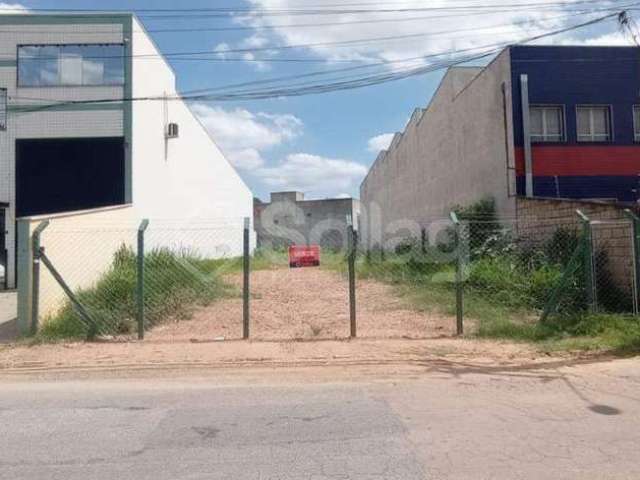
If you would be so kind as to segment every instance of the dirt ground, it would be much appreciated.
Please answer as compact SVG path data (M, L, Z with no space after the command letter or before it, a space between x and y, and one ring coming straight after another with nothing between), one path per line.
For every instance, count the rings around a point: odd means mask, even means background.
M390 340L357 340L298 342L291 341L281 342L230 341L210 342L111 342L26 345L0 345L0 376L54 371L58 372L89 371L141 371L161 369L198 370L203 368L296 367L332 366L343 368L381 367L392 370L409 367L418 369L454 365L463 370L473 370L479 368L503 368L550 365L575 360L580 357L568 354L545 354L528 345L492 341L461 339L429 339L423 340L394 339Z
M348 338L350 333L349 303L347 279L338 273L316 268L254 271L251 276L251 338L255 340L319 340ZM434 312L418 312L394 293L393 287L371 280L359 280L357 286L357 335L362 338L432 338L451 337L455 332L455 318ZM148 340L161 342L224 339L237 339L242 337L242 299L230 298L198 310L190 320L173 322L154 328L148 335ZM240 287L242 277L236 275L227 277L227 281Z
M574 354L545 353L531 345L453 337L455 317L414 310L388 286L374 281L358 281L358 339L349 340L349 306L346 280L336 273L319 269L294 270L258 271L252 274L251 341L242 341L242 303L240 298L230 298L198 310L191 319L167 323L150 331L144 341L138 342L130 338L90 343L83 342L33 345L18 342L12 345L0 345L0 377L48 372L145 371L173 369L190 371L213 367L229 368L303 366L333 366L346 369L385 368L394 371L405 368L451 368L469 370L481 368L520 368L524 366L556 365L581 358ZM228 279L239 285L240 275Z

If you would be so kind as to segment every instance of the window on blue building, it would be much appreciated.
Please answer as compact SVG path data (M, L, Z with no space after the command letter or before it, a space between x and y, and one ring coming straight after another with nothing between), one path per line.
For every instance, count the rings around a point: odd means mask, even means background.
M564 140L564 112L562 106L530 106L530 134L532 142L560 142Z
M633 105L634 125L634 139L636 142L640 142L640 105L635 105L634 107Z
M608 142L612 140L611 123L611 114L609 106L577 106L577 133L579 142Z
M18 87L79 86L116 86L124 84L124 45L117 44L69 45L22 45L18 47Z

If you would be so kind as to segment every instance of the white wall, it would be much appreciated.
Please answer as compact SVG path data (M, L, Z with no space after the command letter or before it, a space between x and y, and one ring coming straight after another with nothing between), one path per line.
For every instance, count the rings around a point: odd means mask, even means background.
M28 332L30 328L32 307L32 235L36 227L46 220L50 222L41 235L41 246L45 248L46 255L70 288L74 291L92 287L112 265L115 252L124 245L135 249L138 224L132 216L132 209L129 205L52 215L19 219L20 236L18 247L19 284L18 289L18 326L21 332ZM38 310L41 322L54 315L64 306L68 298L60 286L45 266L41 264Z
M133 191L133 204L137 215L151 219L180 220L182 224L224 219L241 220L245 217L253 218L253 195L201 124L182 100L168 101L142 101L133 103L133 143L132 147ZM162 57L148 58L134 58L133 71L133 96L176 96L175 75ZM159 53L152 41L145 35L139 22L134 19L134 39L132 47L134 55L155 55ZM166 121L179 124L180 138L165 141ZM233 236L233 250L239 253L241 246Z

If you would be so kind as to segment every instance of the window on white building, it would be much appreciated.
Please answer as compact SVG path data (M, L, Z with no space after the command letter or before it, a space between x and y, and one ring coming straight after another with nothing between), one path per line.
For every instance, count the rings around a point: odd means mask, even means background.
M578 141L583 142L606 142L611 141L612 137L611 130L611 114L609 106L579 106L577 109L577 127Z
M530 106L530 134L532 142L560 142L564 140L564 111L562 106Z
M0 131L5 131L7 128L7 121L8 113L7 115L8 107L8 98L7 89L2 88L4 89L0 89Z
M116 86L124 84L124 60L125 50L123 44L101 44L97 45L23 45L18 47L18 87L73 86Z

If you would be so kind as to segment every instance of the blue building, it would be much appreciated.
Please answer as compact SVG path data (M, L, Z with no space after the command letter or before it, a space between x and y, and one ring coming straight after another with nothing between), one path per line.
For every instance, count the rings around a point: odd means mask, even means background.
M518 46L510 48L514 144L518 179L518 195L527 194L526 182L527 164L531 165L532 194L536 196L573 198L598 198L637 201L640 169L640 48L624 47L539 47ZM529 122L523 122L523 109L529 109Z
M365 227L378 232L400 220L426 226L434 218L446 217L454 205L468 205L488 196L494 197L499 215L510 218L517 216L517 197L536 197L589 200L594 199L629 203L638 201L640 186L640 47L512 46L504 50L484 67L453 67L448 70L426 107L416 109L403 132L397 133L388 149L380 152L362 183L360 194Z

